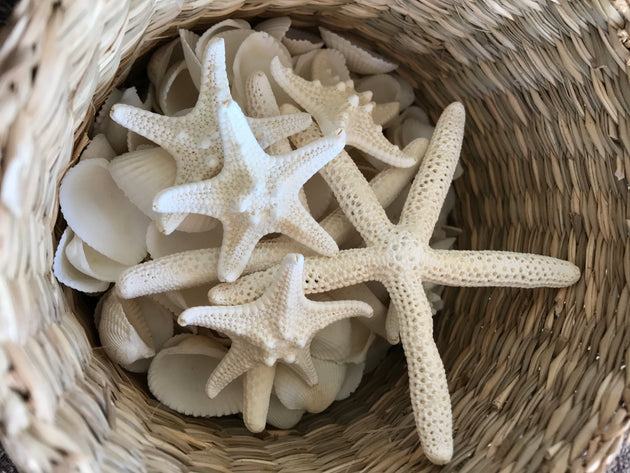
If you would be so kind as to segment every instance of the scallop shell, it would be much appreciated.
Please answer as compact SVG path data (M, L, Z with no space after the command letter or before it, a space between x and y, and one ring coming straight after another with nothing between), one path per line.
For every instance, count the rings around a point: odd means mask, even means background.
M147 228L146 242L148 251L152 258L155 259L172 254L194 249L220 247L222 242L222 227L220 226L211 232L187 233L176 231L168 235L165 235L159 231L154 222Z
M109 170L114 181L129 200L147 216L152 219L156 219L158 215L153 209L153 199L158 192L174 184L176 173L176 167L175 162L171 155L159 146L150 148L144 148L123 154L113 159L109 165Z
M335 399L337 401L343 400L349 397L353 393L354 393L359 386L363 376L365 368L365 363L351 363L347 364L345 379Z
M110 144L117 154L121 154L127 151L127 141L128 129L113 121L109 115L112 105L120 103L125 104L147 110L147 106L142 102L137 93L136 89L132 87L126 90L120 95L112 93L99 112L94 127L94 131L97 135L101 133L105 134Z
M178 343L160 351L152 362L148 372L148 385L151 392L160 402L173 409L185 415L215 417L237 413L242 411L242 384L240 378L232 382L213 399L208 398L205 391L206 382L226 352L225 348L213 340L202 336L189 335L178 338Z
M272 77L270 68L272 59L277 55L284 66L291 66L291 59L289 54L285 47L276 39L272 36L264 32L256 32L248 37L243 41L234 58L233 66L235 95L240 103L245 103L246 93L246 82L251 75L259 71L264 73L269 79L277 104L294 103L289 96L277 83Z
M386 60L378 55L362 48L341 36L323 27L319 27L320 33L328 48L333 48L342 52L346 59L348 68L353 72L364 74L375 74L391 72L398 67L398 65Z
M280 17L276 17L265 20L257 24L254 28L254 30L264 32L270 35L279 41L282 41L289 29L291 25L291 18L287 16Z
M219 35L220 33L232 30L251 30L251 26L247 21L240 19L227 19L214 25L204 32L197 42L195 49L195 53L199 60L203 60L205 49L210 40L215 36Z
M174 39L157 49L150 58L147 67L147 74L150 81L157 88L162 81L167 69L173 64L183 59L183 52L181 47L181 43L179 39Z
M294 371L282 364L278 364L274 381L274 392L282 404L289 409L304 409L309 412L317 413L326 409L335 399L345 379L346 369L346 364L320 360L313 358L313 362L318 376L318 384L309 387Z
M318 50L314 50L298 56L293 56L292 61L293 67L295 74L307 80L312 80L312 63L315 57L320 51Z
M317 173L307 181L303 187L311 215L317 220L319 220L325 216L328 209L334 200L334 197L331 189L320 174Z
M272 394L269 400L269 406L267 416L267 423L277 428L284 429L289 429L295 426L299 422L306 411L303 409L288 409L280 402L276 396Z
M122 264L129 266L139 263L146 255L146 231L150 221L137 207L130 202L113 180L108 169L109 163L106 159L97 158L80 162L66 173L60 186L59 197L62 212L69 226L82 240L97 251Z
M349 319L342 319L331 324L318 332L313 339L310 347L311 355L319 359L330 361L342 361L350 355L352 350L351 342L352 336L352 325Z
M319 37L306 31L295 28L290 28L286 33L285 37L281 39L284 45L285 45L292 56L302 55L314 50L320 49L324 44Z
M55 253L53 264L53 271L56 278L62 283L71 288L87 293L99 293L107 290L109 286L108 282L96 279L83 273L74 267L69 261L66 255L66 248L68 243L74 238L74 234L68 226L62 235Z
M120 274L128 267L110 259L92 248L75 235L67 244L65 251L66 256L69 262L77 269L85 274L101 281L111 282L115 282Z
M112 361L119 364L128 365L142 359L151 357L155 355L150 330L144 319L140 308L134 300L128 300L117 298L115 291L110 291L105 297L101 309L101 314L98 329L101 342L106 353Z
M201 70L201 66L199 58L196 56L195 51L196 46L199 40L199 36L193 32L185 29L180 29L179 32L185 62L189 72L189 74L198 92L200 88Z
M340 51L333 49L323 49L314 56L311 66L311 77L315 80L319 80L323 85L328 86L335 85L340 82L350 80L350 73L346 65L346 59Z
M110 160L117 155L116 151L112 147L105 134L101 133L95 135L83 151L80 157L81 161L90 159L99 158Z
M360 79L356 81L356 90L360 92L369 90L373 93L372 100L381 104L389 102L398 102L401 109L405 109L411 105L415 99L412 86L408 82L396 74L377 74Z
M166 72L162 81L157 90L157 95L158 103L163 113L168 116L174 116L183 110L188 109L194 106L198 98L198 91L193 82L185 61L183 60L169 67Z

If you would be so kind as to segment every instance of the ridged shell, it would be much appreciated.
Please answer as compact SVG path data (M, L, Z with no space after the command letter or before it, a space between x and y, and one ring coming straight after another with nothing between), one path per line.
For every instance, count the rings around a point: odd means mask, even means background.
M291 18L287 16L283 16L281 17L276 17L265 20L257 24L254 28L257 32L258 31L264 32L270 35L279 41L282 41L289 29L291 25Z
M110 284L105 281L98 280L81 272L72 265L69 261L65 251L68 243L74 238L74 234L71 229L67 227L60 240L54 256L53 265L53 271L56 278L62 283L71 288L87 293L99 293L107 290Z
M241 19L227 19L215 24L204 32L197 42L195 49L195 53L199 60L203 59L206 46L213 37L219 35L220 33L232 30L251 30L250 24L246 21ZM230 67L231 63L229 63Z
M324 45L323 41L315 35L303 30L295 28L290 28L286 33L285 37L282 40L283 44L285 45L292 56L302 55L311 51L319 49Z
M81 272L101 281L114 282L118 279L119 275L128 267L106 257L92 248L75 235L68 243L65 250L66 256L69 262L77 269Z
M415 99L413 89L409 82L405 80L396 74L377 74L356 80L356 90L360 92L369 90L373 93L372 100L381 104L389 102L398 102L402 111L411 105Z
M345 57L348 68L353 72L364 74L375 74L391 72L396 69L398 65L386 60L378 55L362 48L354 44L345 38L323 27L319 27L321 35L328 48L333 48L342 52Z
M139 263L146 255L146 231L150 221L137 207L130 202L113 180L108 168L109 163L106 159L97 158L80 162L66 173L60 186L59 197L61 209L68 224L82 240L97 251L122 264L130 266Z
M169 67L166 72L162 81L157 90L157 94L158 103L163 113L168 116L174 116L183 110L193 107L197 101L198 97L198 91L193 82L185 61L183 60Z
M264 73L269 79L277 104L294 103L289 96L277 83L272 77L270 67L272 58L278 56L281 63L286 66L291 66L291 59L289 54L285 47L276 39L272 36L264 32L257 32L244 39L235 56L233 65L235 96L239 103L246 103L246 86L248 78L254 73L259 71Z
M349 319L342 319L331 324L318 332L313 339L310 347L311 355L319 359L330 361L342 361L350 355L352 350L351 342L352 338L352 325Z
M313 362L318 376L318 383L312 387L307 385L294 371L282 364L278 364L274 381L274 392L282 404L289 409L304 409L309 412L315 413L324 411L335 399L345 379L346 364L320 360L313 358Z
M189 250L216 247L220 247L222 242L222 227L220 226L209 232L191 233L176 231L168 235L161 233L153 222L147 229L146 243L148 251L152 258L156 259L167 255Z
M298 56L294 56L292 59L292 63L295 74L307 80L312 80L312 63L315 57L320 51L318 50L314 50Z
M288 409L280 402L276 396L272 394L269 400L269 407L267 415L267 423L277 428L284 429L289 429L295 426L301 419L306 411L303 409Z
M174 39L157 49L150 58L147 67L147 75L152 84L157 88L162 81L166 70L173 64L183 59L183 52L181 47L181 43L179 39Z
M201 66L199 58L196 56L195 51L196 46L199 40L199 36L193 32L185 29L180 29L179 32L185 62L189 72L189 74L197 90L200 88L201 70Z
M80 159L81 161L96 158L100 158L110 160L114 158L117 154L109 142L105 134L99 133L93 137L91 141L82 152Z
M105 297L101 309L101 313L98 330L102 346L111 360L119 364L128 365L142 359L154 356L155 352L149 328L145 321L140 308L134 300L119 299L114 291L110 291Z
M335 85L340 82L350 80L350 73L346 64L346 59L340 51L333 49L324 49L317 52L312 61L311 68L311 76L313 80L319 80L323 85L328 86Z
M335 399L337 401L339 401L347 398L356 391L363 377L365 367L365 363L348 363L346 369L346 373L344 381Z
M158 214L153 211L153 199L158 192L174 184L176 173L176 167L175 162L171 155L160 147L151 147L126 153L113 159L109 165L109 170L115 183L123 192L127 198L147 216L152 219L156 219Z
M192 335L179 338L177 344L159 352L152 362L148 372L148 381L149 389L158 400L167 406L183 414L195 416L215 417L242 412L242 384L240 378L231 383L225 388L213 399L208 398L205 391L205 383L226 352L224 347L210 339L205 337Z

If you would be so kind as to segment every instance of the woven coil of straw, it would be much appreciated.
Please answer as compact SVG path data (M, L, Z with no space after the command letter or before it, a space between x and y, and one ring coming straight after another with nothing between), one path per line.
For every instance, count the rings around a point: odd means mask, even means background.
M47 2L21 0L5 29L0 32L0 440L19 467L27 471L247 471L434 471L421 452L410 407L404 358L399 350L390 355L355 395L321 414L308 416L293 430L250 435L238 419L200 420L180 416L158 405L140 384L132 382L97 349L88 304L55 281L50 267L59 233L57 192L60 179L88 141L86 133L107 93L125 78L133 62L181 26L206 25L228 16L248 17L289 14L302 25L325 24L337 30L351 29L386 55L399 60L433 119L452 100L463 101L469 114L462 162L466 172L456 185L458 199L454 219L464 230L457 243L460 248L526 251L575 261L584 273L577 285L564 290L446 289L446 308L436 320L436 337L448 375L455 427L455 455L443 471L602 471L620 449L629 428L630 367L630 250L628 190L630 155L629 5L625 0L557 2L502 0L466 1L274 1L90 0Z

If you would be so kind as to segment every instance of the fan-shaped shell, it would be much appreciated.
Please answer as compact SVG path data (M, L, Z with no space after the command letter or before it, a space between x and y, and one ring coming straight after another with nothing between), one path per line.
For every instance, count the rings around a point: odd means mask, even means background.
M300 376L282 363L277 366L274 382L274 392L282 404L289 409L304 409L309 412L317 413L326 409L335 399L345 379L346 364L320 360L313 358L313 362L318 376L318 384L310 386L304 382Z
M295 28L290 28L286 33L285 37L281 39L284 45L285 45L292 56L302 55L311 51L319 49L324 45L323 41L315 35L303 30Z
M269 400L269 407L267 415L267 423L277 428L284 429L289 429L295 426L300 420L306 411L303 409L288 409L280 402L276 396L272 394Z
M351 363L347 364L344 381L335 399L337 401L339 401L348 398L353 393L354 393L360 384L364 373L365 363Z
M148 372L148 381L149 389L158 400L169 407L183 414L195 416L211 416L215 417L237 413L242 410L242 384L240 378L232 382L213 399L208 398L205 392L205 386L206 382L226 352L224 347L208 338L200 336L190 335L178 338L178 343L160 351L152 362Z
M68 261L77 269L83 273L101 281L113 282L117 280L119 275L128 267L113 260L98 252L92 248L75 235L67 244L65 251Z
M193 107L197 101L198 97L198 91L194 84L190 73L184 60L174 64L167 70L161 83L157 89L158 93L157 97L159 106L164 114L170 116L174 116L183 110Z
M321 330L314 336L310 347L311 355L319 359L331 361L342 361L350 355L352 350L351 342L352 336L352 325L349 319L342 319L331 324Z
M105 291L109 286L108 282L96 279L80 271L71 264L66 255L67 244L74 238L74 233L68 226L62 235L55 253L53 264L54 275L59 281L67 286L85 293L99 293Z
M154 222L147 229L146 243L148 251L152 258L155 259L171 254L194 249L211 248L220 247L222 242L222 227L218 226L210 232L188 233L179 231L175 231L169 235L165 235L159 231Z
M319 80L323 85L328 86L335 85L340 82L350 80L350 73L346 64L346 59L342 53L334 49L324 49L317 52L312 61L311 68L311 76L313 80Z
M320 51L318 50L314 50L309 52L308 52L292 58L293 69L295 74L307 80L312 80L312 64L315 57Z
M247 38L255 33L255 31L250 29L234 29L222 32L216 35L216 37L220 37L224 39L225 51L225 60L227 76L233 92L235 87L234 80L234 71L233 67L236 55L242 44Z
M375 74L391 72L399 66L389 61L374 53L357 46L347 39L323 27L319 28L323 40L329 48L333 48L342 52L345 57L349 69L353 72L364 74Z
M145 321L140 308L134 300L128 300L117 298L115 291L110 291L105 297L101 309L101 314L98 329L101 342L106 353L112 361L124 365L128 365L142 359L152 357L155 353L149 328Z
M259 71L263 72L269 80L278 104L289 103L294 103L288 95L277 83L271 74L271 61L274 57L278 56L282 64L286 66L291 66L291 59L289 54L285 47L276 39L272 36L264 32L256 32L245 39L239 48L234 58L233 66L235 94L240 103L245 103L246 91L246 82L251 75Z
M123 192L127 198L147 216L152 219L156 219L158 215L152 210L153 200L158 192L174 184L176 173L176 167L175 162L171 155L160 147L151 147L129 152L119 156L112 160L109 165L109 170L115 183Z
M130 202L113 180L108 169L109 163L106 159L96 158L80 162L69 170L62 181L59 193L61 209L68 224L82 240L97 251L122 264L130 266L139 263L146 255L146 247L145 238L149 220L137 207Z
M100 158L110 160L117 155L116 151L112 147L105 134L101 133L95 135L83 151L80 158L81 161L96 158Z
M195 53L195 49L200 36L191 31L180 28L179 33L185 62L189 72L189 74L197 90L200 88L201 70L201 65L199 59Z
M179 39L174 39L157 49L150 58L147 67L147 75L152 84L157 88L162 81L166 70L173 64L183 59L183 52L181 47L181 43Z
M265 20L257 24L254 28L257 32L258 31L264 32L270 35L279 41L283 40L291 25L291 18L287 16L283 16L281 17L276 17Z
M215 24L204 32L197 42L195 49L195 53L199 60L202 60L204 55L205 49L210 40L215 36L219 35L220 33L232 30L251 30L250 24L246 21L241 19L227 19ZM231 62L227 63L231 66Z

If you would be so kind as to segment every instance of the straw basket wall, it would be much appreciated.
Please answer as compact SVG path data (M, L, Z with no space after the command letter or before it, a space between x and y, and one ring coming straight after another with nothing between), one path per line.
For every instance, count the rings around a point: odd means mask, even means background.
M89 303L55 281L51 268L58 230L58 181L85 145L94 114L110 90L124 79L133 61L182 26L203 25L231 15L245 17L290 14L302 24L326 24L338 30L351 29L383 53L399 60L420 94L421 104L434 119L450 101L461 100L469 113L462 161L466 173L456 186L458 200L454 220L463 230L457 247L535 252L571 260L584 271L578 284L566 290L447 289L446 308L436 320L436 335L448 374L455 422L455 456L444 472L599 471L620 450L629 427L630 373L630 248L628 194L630 155L629 5L625 0L607 1L480 0L476 2L448 0L273 1L89 0L42 2L22 0L0 38L0 432L1 442L23 471L335 471L435 471L421 453L409 402L404 356L395 350L354 396L321 414L306 417L294 430L249 434L238 419L200 420L177 415L153 401L140 383L131 381L102 354L93 335Z

